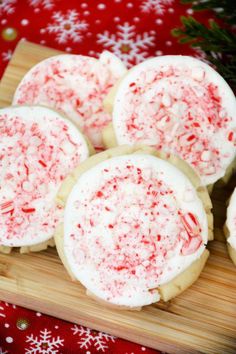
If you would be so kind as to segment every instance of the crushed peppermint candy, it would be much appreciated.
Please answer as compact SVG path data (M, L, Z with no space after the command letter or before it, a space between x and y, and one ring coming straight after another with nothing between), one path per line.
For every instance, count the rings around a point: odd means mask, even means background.
M138 306L157 301L157 292L153 294L149 291L170 280L182 271L201 255L207 241L207 223L204 209L193 187L185 175L168 163L155 157L136 154L113 158L97 165L83 174L70 194L65 210L64 229L65 252L71 268L75 275L91 292L107 301L121 305ZM192 196L186 202L183 197L185 191Z
M19 85L14 95L13 104L41 104L58 110L63 113L82 129L83 133L89 137L95 148L99 150L103 147L101 136L101 131L111 120L110 114L106 113L103 108L103 100L111 88L121 76L125 73L125 69L122 63L112 54L108 52L104 52L101 56L100 60L90 57L79 55L60 55L45 60L33 67L25 76Z
M144 143L165 151L178 155L192 166L201 177L204 185L213 183L224 175L227 167L234 159L236 152L236 100L231 90L225 81L208 65L194 58L178 56L164 56L145 61L133 68L123 80L118 89L114 104L113 123L117 140L120 145L125 144Z
M45 241L52 237L56 226L62 217L62 209L56 206L54 199L62 181L75 166L88 157L88 150L87 145L82 135L72 123L64 119L57 113L49 109L35 106L27 107L13 107L0 110L0 169L1 173L0 196L0 245L10 246L14 247L37 244ZM73 151L65 152L62 148L65 143L74 147Z

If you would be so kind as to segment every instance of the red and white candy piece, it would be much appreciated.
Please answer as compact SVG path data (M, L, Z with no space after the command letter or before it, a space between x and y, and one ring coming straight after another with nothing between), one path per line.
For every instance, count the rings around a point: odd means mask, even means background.
M146 305L159 300L159 295L155 288L170 281L183 271L202 255L208 236L208 228L206 215L202 204L188 178L170 163L149 155L134 154L115 157L98 164L84 173L78 180L67 200L64 217L64 252L71 271L77 279L92 293L98 297L113 304L134 307ZM191 193L192 199L186 201L183 197L186 192Z
M21 105L24 104L38 104L47 106L56 109L64 114L80 127L80 128L90 139L96 149L102 149L101 131L111 120L110 115L103 110L103 100L112 86L125 74L126 70L122 62L113 54L106 51L101 54L100 59L79 55L73 55L69 54L55 56L45 60L36 65L28 72L20 83L15 93L13 100L13 104Z
M48 108L37 106L25 107L21 106L5 108L0 110L0 217L0 245L12 247L30 246L44 242L53 236L55 228L62 217L62 210L56 204L54 200L63 179L81 162L87 158L89 154L87 144L83 136L71 122L65 119L58 113Z
M119 145L127 144L144 143L177 155L188 162L200 176L204 185L215 183L220 178L224 176L227 168L235 158L236 152L236 99L229 86L217 72L205 63L191 57L183 56L165 56L147 60L133 68L124 78L118 88L113 106L113 123L116 139Z

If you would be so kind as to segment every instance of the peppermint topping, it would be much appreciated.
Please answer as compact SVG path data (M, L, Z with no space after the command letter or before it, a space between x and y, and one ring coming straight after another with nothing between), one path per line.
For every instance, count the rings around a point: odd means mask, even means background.
M14 97L14 104L41 104L58 110L65 114L74 121L91 140L96 148L101 149L102 145L101 138L101 131L111 120L111 116L103 111L103 100L112 86L113 86L125 70L120 62L121 69L114 70L111 65L112 57L111 53L109 58L102 56L102 62L93 58L77 55L60 55L43 61L30 70L26 75L18 87Z
M194 189L186 177L171 165L154 157L141 155L132 155L112 159L100 164L88 171L79 179L70 196L65 209L65 250L68 261L78 279L92 292L108 301L119 304L152 302L153 294L148 291L173 278L202 253L207 235L207 229L204 211ZM191 193L193 200L185 202L182 198L184 191ZM185 256L189 257L187 262Z
M62 210L56 206L54 199L61 182L71 170L88 156L87 146L82 136L74 126L55 112L42 107L19 107L17 108L8 108L0 110L0 168L1 174L0 197L0 244L11 246L19 246L35 244L45 241L53 236L55 227L62 217ZM75 149L69 153L63 150L64 144L70 144Z
M236 139L236 121L235 117L236 101L231 90L219 75L207 65L190 57L168 56L149 60L137 66L128 74L119 87L114 106L113 121L116 135L119 144L125 144L144 143L177 155L189 162L202 178L204 184L214 183L217 179L223 176L227 167L232 161L235 155Z

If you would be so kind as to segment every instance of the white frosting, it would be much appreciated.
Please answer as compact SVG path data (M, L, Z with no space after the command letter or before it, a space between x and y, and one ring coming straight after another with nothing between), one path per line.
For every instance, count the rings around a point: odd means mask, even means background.
M108 67L110 71L116 75L116 77L120 77L120 78L126 74L127 70L124 64L117 56L110 52L106 50L100 54L99 60L102 64L106 65L107 69Z
M35 106L23 107L11 107L0 110L0 231L0 245L17 247L34 245L45 241L53 236L55 228L62 217L62 209L56 206L55 198L62 181L72 169L88 157L89 153L85 139L75 126L56 112L44 107Z
M94 58L80 55L65 54L52 57L41 62L32 68L24 77L17 88L13 100L13 104L38 104L57 109L67 115L76 124L77 124L88 137L97 149L102 149L101 131L111 120L111 116L103 111L103 100L111 88L121 76L123 76L126 70L122 62L111 53L105 51L99 60Z
M227 219L226 224L229 231L229 236L227 240L227 241L236 251L236 189L235 189L230 199L230 201L229 205L227 209Z
M146 305L159 300L159 295L155 288L169 281L179 274L201 255L207 242L208 228L206 215L202 204L188 178L172 165L167 162L152 156L141 154L134 154L112 158L100 163L83 174L78 180L67 200L64 217L64 251L70 268L74 275L87 289L98 297L114 304L134 307Z
M226 169L233 160L236 152L236 101L233 93L222 77L208 65L194 58L185 56L165 56L147 60L130 70L121 83L116 94L113 113L113 123L117 140L119 145L139 143L141 142L178 155L191 164L201 177L202 183L206 185L214 183L225 174Z

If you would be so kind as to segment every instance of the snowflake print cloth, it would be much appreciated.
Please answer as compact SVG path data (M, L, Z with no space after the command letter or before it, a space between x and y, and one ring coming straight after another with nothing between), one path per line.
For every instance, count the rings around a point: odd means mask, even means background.
M2 60L7 62L11 59L12 55L12 51L10 50L9 50L5 52L2 52Z
M129 67L133 64L137 64L143 61L148 55L148 49L154 45L155 37L153 32L145 32L141 34L136 34L136 28L134 25L130 25L127 21L126 23L117 26L117 30L116 34L112 34L108 31L104 31L104 33L97 35L98 39L98 43L102 44L103 46L113 52Z
M88 27L87 21L80 20L79 16L80 16L78 12L74 10L68 10L64 15L61 11L53 13L52 18L53 22L48 24L46 31L50 34L54 35L56 41L60 44L66 43L71 40L74 44L75 43L81 42L83 38L82 34ZM44 33L43 31L42 29L42 33Z
M0 301L0 354L92 354L146 354L157 354L161 352L117 338L108 334L84 327L78 324L74 324L44 315L39 312L31 311L18 306L12 305L8 303Z
M115 337L102 332L92 331L91 329L80 326L74 325L71 329L74 335L79 337L78 345L79 344L81 349L89 349L94 346L97 350L98 351L100 351L105 352L109 347L109 342L113 342L114 343L116 338Z
M97 1L89 0L81 1L73 0L69 1L63 0L27 0L23 1L17 0L1 0L0 5L0 77L11 57L18 40L23 38L27 40L71 53L87 55L98 57L104 49L108 49L118 56L128 67L141 62L147 58L164 54L177 54L192 55L204 59L198 50L190 49L188 45L179 45L177 39L171 36L171 30L180 25L180 16L184 15L193 14L192 9L176 0L109 0ZM205 23L212 14L200 12L193 15L198 18Z
M190 14L206 23L213 15L208 12L194 13L189 7L176 0L108 0L97 1L91 0L59 0L0 0L0 78L4 71L19 40L24 39L61 50L65 52L99 57L101 52L106 49L114 53L130 67L150 57L166 54L175 54L192 55L204 60L204 55L201 51L190 49L188 45L180 45L170 33L172 29L180 25L180 17ZM83 327L78 324L73 324L2 302L0 302L0 354L50 353L61 354L80 354L93 353L126 354L157 353L157 351ZM19 321L25 324L24 330L17 327Z
M4 14L9 15L9 14L13 14L15 11L15 7L14 5L16 4L17 0L2 0L0 3L0 16Z
M155 14L159 15L163 15L170 5L172 5L174 0L145 0L144 2L143 0L140 7L142 12L150 13L154 11Z
M40 6L44 9L50 10L54 7L55 3L55 1L53 0L28 0L29 5L33 7L38 8Z
M33 334L29 336L27 336L26 342L29 343L29 348L25 349L27 354L36 353L48 353L53 354L58 352L57 348L62 347L63 345L64 339L61 339L58 335L57 337L53 337L51 332L46 329L45 329L41 331L40 332L39 336L34 336Z

